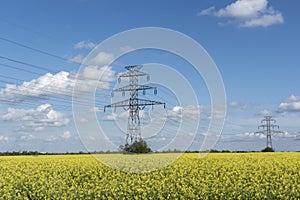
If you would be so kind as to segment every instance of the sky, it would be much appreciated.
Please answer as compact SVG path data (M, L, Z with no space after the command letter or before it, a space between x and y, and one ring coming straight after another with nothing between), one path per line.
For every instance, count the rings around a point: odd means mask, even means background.
M216 0L166 1L106 1L84 0L62 1L16 1L1 1L0 14L0 151L17 151L70 152L101 150L116 150L125 140L128 113L122 109L103 111L104 106L127 98L119 94L112 98L111 90L126 85L126 81L118 83L117 78L122 72L126 71L125 66L142 64L151 77L149 85L157 87L158 91L157 95L147 91L145 98L166 103L166 110L159 106L141 111L142 135L154 150L162 150L173 148L199 150L209 132L208 128L211 120L211 97L204 78L196 72L190 62L169 52L151 49L134 50L131 45L119 46L118 53L127 53L120 57L114 52L99 51L98 44L116 34L136 28L153 27L165 28L179 32L201 45L218 68L225 88L227 112L223 130L214 148L221 150L248 150L259 151L265 147L266 139L264 134L255 133L264 116L272 115L283 132L273 135L273 147L278 151L300 151L300 145L300 82L299 51L300 39L299 14L298 9L300 2L295 0L282 1L268 0L232 0L220 1ZM114 145L105 144L105 138L99 137L99 125ZM79 110L71 106L74 86L79 90L75 94L75 102ZM191 89L195 94L197 101L192 100L187 88ZM178 143L168 145L174 137ZM175 48L181 45L178 41L174 41ZM168 81L169 87L161 82ZM148 82L143 78L143 84ZM183 111L186 117L183 121ZM179 134L174 134L180 129ZM99 79L100 74L104 75Z

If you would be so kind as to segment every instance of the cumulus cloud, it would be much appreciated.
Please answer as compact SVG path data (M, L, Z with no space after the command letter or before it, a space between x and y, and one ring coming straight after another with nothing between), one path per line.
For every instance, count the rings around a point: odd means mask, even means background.
M96 87L97 90L107 89L110 87L110 83L115 80L115 72L112 67L104 64L111 62L114 58L115 55L103 52L100 52L94 56L86 60L85 61L85 65L79 73L74 73L63 71L59 72L55 74L47 73L35 79L29 81L25 81L21 84L6 84L5 88L0 88L0 98L9 103L16 103L28 100L35 100L46 99L50 97L55 97L59 96L64 97L71 97L72 95L73 89L75 89L76 94L81 94L84 92L94 92ZM82 56L78 56L73 59L77 62L82 62L83 58Z
M8 141L9 140L8 137L1 135L0 136L0 141Z
M279 137L284 138L282 137L288 138L292 138L296 137L296 134L287 132L287 131L282 132L278 131L280 132L273 132L272 135L274 137ZM237 135L240 136L255 137L263 138L266 138L266 133L260 132L245 132L247 133L239 134Z
M34 109L22 109L8 108L7 112L1 118L5 121L19 122L19 130L25 131L41 131L45 129L47 127L59 127L67 125L70 121L65 115L65 114L57 111L53 109L53 107L49 104L43 104Z
M272 112L266 109L262 110L258 113L258 115L265 116L271 115Z
M110 87L110 82L114 80L115 73L110 66L99 67L95 66L89 66L84 69L82 73L77 75L73 75L68 72L62 71L55 74L48 73L30 81L24 81L21 85L11 84L7 84L5 88L0 88L0 98L4 99L11 103L16 103L28 100L35 100L44 99L48 97L54 97L58 96L67 97L71 97L73 89L76 83L76 92L87 92L94 91L96 85L97 86L97 90L106 89ZM100 78L100 80L97 79Z
M27 141L35 138L32 134L28 133L23 133L20 137L21 140L23 140Z
M290 97L279 104L278 108L278 112L281 113L298 112L300 112L300 97L299 97L292 95Z
M102 119L106 121L124 120L127 120L128 116L128 111L123 111L119 113L115 112L113 112L113 113L109 115L105 115ZM140 118L142 118L144 113L144 110L140 110L139 112Z
M211 6L213 7L210 7L199 12L198 13L197 15L199 16L212 15L216 12L216 11L215 7Z
M297 102L286 102L280 103L279 108L279 112L299 112L300 110L300 103L299 101Z
M237 102L229 102L228 105L229 107L233 107L234 108L239 106L239 103Z
M68 59L69 62L78 63L79 63L79 64L83 62L84 58L84 56L80 54L78 55L77 55Z
M71 132L70 131L66 131L62 133L64 134L61 135L62 138L67 139L71 138L72 136Z
M73 46L75 49L91 49L95 47L96 45L95 43L88 41L84 40L86 41L81 41L77 43Z
M100 52L94 56L90 57L84 61L84 64L87 65L97 66L101 65L105 65L109 64L113 61L115 57L114 58L114 54L104 52Z
M102 111L98 108L100 107L93 107L91 108L90 108L89 112L96 113L98 113Z
M110 87L110 83L115 80L115 71L111 69L113 68L110 66L105 66L101 67L93 66L89 66L84 68L82 73L77 76L75 91L80 93L83 92L94 92L96 87L97 89L98 90L107 89Z
M55 96L69 94L74 84L74 80L70 79L70 74L63 71L55 74L48 73L36 79L34 79L28 82L26 80L23 84L19 85L11 84L7 84L5 88L0 88L0 97L7 101L14 102L18 102L31 99L35 99L40 97L43 98L46 96Z
M293 101L299 101L300 99L300 97L294 96L296 95L292 95L288 98L288 102L289 101L295 102Z
M226 18L228 23L234 23L241 27L265 27L270 26L276 24L282 24L284 21L284 19L281 12L268 5L268 0L238 0L230 4L225 7L218 10L214 7L210 7L206 9L199 12L197 16L211 15L220 18Z
M52 135L48 136L47 136L44 141L48 142L52 142L57 140L58 138L56 136Z
M179 106L174 106L172 109L168 110L167 111L167 118L170 120L181 121L182 117L182 115L183 107Z
M115 58L114 54L110 53L102 52L100 52L93 56L90 56L86 58L82 55L80 54L73 57L71 57L67 60L70 62L78 63L82 63L86 66L92 66L107 65L111 63Z
M254 105L252 104L247 104L243 102L232 101L234 102L230 102L227 104L229 108L233 108L243 110L247 110L253 108Z
M202 111L204 110L204 106L190 105L185 107L179 106L178 105L171 108L172 109L167 109L165 113L162 113L159 111L152 112L150 111L141 110L139 114L140 114L141 121L144 120L148 121L150 120L154 120L154 119L159 121L163 120L163 121L167 119L173 121L179 122L183 119L181 118L197 119ZM124 111L119 113L114 112L110 115L106 115L101 119L109 121L113 121L118 119L127 120L128 116L128 111ZM207 111L210 113L209 109Z
M208 105L207 106L201 105L190 105L183 107L179 106L175 106L172 108L167 110L167 118L171 120L180 121L184 118L185 119L194 120L198 120L201 114L202 121L203 119L207 120L211 120L213 115L215 119L224 119L224 117L225 117L223 112L224 110L224 108L218 107L212 107Z

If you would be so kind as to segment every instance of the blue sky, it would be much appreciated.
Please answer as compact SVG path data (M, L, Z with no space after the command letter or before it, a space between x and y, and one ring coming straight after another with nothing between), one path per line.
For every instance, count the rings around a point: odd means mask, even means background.
M73 87L72 78L81 66L73 62L81 62L97 44L117 33L135 28L150 27L161 27L178 31L190 37L203 46L216 64L223 78L227 99L227 115L223 132L216 148L234 150L261 150L265 145L265 138L261 135L253 135L263 116L269 114L273 115L284 134L274 136L274 149L282 151L299 151L300 113L299 69L298 63L300 39L298 1L253 0L227 1L208 0L188 1L106 1L79 0L75 1L2 1L0 9L0 23L1 29L0 38L0 67L1 71L0 84L0 151L29 150L60 152L85 150L74 124L70 97ZM118 145L123 142L124 136L115 129L115 123L107 118L118 119L122 125L126 119L120 111L113 117L109 113L102 113L103 106L110 103L109 93L113 87L117 87L116 75L124 70L122 66L149 63L159 63L171 66L189 80L200 101L198 107L201 106L201 125L191 149L199 149L204 136L209 118L207 110L210 103L209 94L201 77L193 76L193 71L189 71L189 63L165 52L143 50L122 57L111 65L111 74L107 76L110 87L98 91L99 99L96 103L94 110L100 122L108 132L114 132L111 137ZM179 105L169 88L158 88L159 96L146 96L166 102L171 118L177 115L176 105L188 109L188 105ZM165 139L171 136L176 124L167 124L164 132L157 139ZM17 45L7 41L5 39L56 55L64 59L59 59ZM87 132L94 132L96 128L88 124L89 119L83 119ZM3 57L37 66L38 68L7 60ZM103 58L109 59L115 56L104 51ZM159 148L159 143L152 142L154 147ZM98 69L104 66L98 63ZM24 81L31 82L24 86ZM148 120L146 112L144 119Z

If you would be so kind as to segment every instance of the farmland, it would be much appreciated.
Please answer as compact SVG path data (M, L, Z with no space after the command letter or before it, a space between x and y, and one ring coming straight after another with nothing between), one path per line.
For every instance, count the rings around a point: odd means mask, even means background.
M199 159L199 154L183 154L179 159L159 170L142 173L131 173L109 167L99 162L91 155L11 156L0 156L0 196L4 199L167 199L181 198L186 199L257 199L295 199L300 198L300 153L231 153L209 154L205 157ZM148 166L146 162L152 163L160 161L164 163L168 156L174 156L175 154L126 155L114 154L103 154L98 156L116 163L120 160L128 160L128 169L132 166L132 161L145 157L144 164Z

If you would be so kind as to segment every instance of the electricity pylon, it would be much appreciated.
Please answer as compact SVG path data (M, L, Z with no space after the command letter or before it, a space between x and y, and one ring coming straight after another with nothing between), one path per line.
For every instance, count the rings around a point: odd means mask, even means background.
M122 96L125 96L125 92L129 92L130 98L119 102L113 103L109 105L104 106L104 113L107 108L113 108L122 107L129 112L127 128L126 141L127 145L129 137L132 144L134 138L135 141L139 141L142 139L141 134L140 120L139 111L144 109L147 106L154 105L163 104L165 109L165 103L163 102L155 101L144 99L139 98L139 91L142 91L144 96L147 90L153 90L155 95L157 94L157 88L145 85L139 85L139 78L146 76L149 82L150 76L146 73L139 70L144 66L138 65L134 66L126 66L127 71L121 74L118 78L118 82L120 83L122 79L126 78L129 79L129 84L125 86L116 89L111 92L113 97L115 92L122 92Z
M259 133L265 134L267 138L266 144L266 148L272 148L272 134L279 133L283 133L282 131L278 131L274 130L275 128L279 129L279 126L274 124L277 122L271 117L273 116L264 116L264 118L265 119L261 120L262 125L258 126L258 130L259 129L261 128L265 130L256 132L254 132L258 134Z

